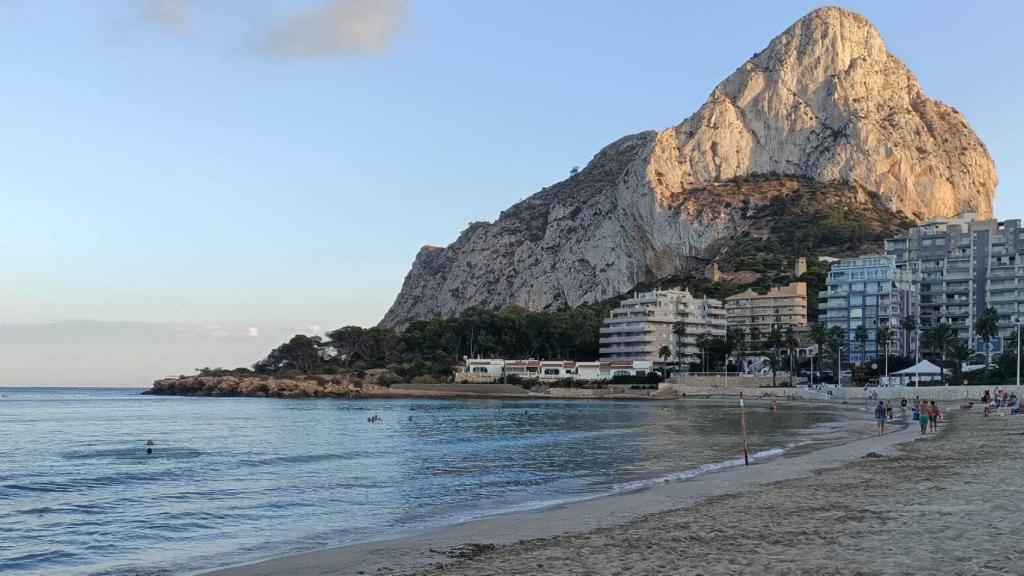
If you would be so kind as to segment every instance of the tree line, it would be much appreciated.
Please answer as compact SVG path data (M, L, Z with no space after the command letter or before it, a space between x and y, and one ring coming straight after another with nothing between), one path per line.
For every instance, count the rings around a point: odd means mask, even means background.
M299 373L304 374L328 374L386 367L404 380L424 375L442 379L449 377L453 365L461 363L463 357L539 358L548 359L598 360L599 355L599 330L605 317L619 301L610 301L547 312L532 312L518 306L509 306L496 311L477 307L468 308L455 317L413 321L401 332L390 328L347 326L329 332L322 336L297 335L272 351L253 366L255 372L267 374Z

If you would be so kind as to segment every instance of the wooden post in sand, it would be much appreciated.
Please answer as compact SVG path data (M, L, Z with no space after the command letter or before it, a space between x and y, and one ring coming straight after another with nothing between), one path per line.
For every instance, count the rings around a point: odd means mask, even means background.
M742 442L742 448L744 459L744 464L749 466L749 450L745 417L744 398L743 392L741 391L739 396L740 410L740 422Z

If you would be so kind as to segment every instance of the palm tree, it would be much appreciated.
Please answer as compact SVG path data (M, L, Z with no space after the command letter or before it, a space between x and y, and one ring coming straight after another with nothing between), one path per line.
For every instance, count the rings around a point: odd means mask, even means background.
M843 345L846 343L846 331L842 328L838 326L832 326L827 329L827 342L830 349L836 356L837 370L841 364L841 353ZM836 373L837 383L841 385L841 373Z
M940 374L940 378L944 380L944 366L949 348L956 338L955 333L949 325L944 323L939 323L934 326L926 330L922 336L922 343L931 353L939 358Z
M889 346L893 336L893 331L887 324L879 327L876 331L876 345L884 345L884 352L885 356L884 360L885 366L885 375L888 379L888 368Z
M687 332L686 323L681 320L674 323L673 326L672 331L676 338L677 350L677 357L679 360L679 369L682 370L683 359L684 357L685 339Z
M772 386L775 387L777 385L776 378L777 369L780 364L778 356L779 349L782 345L783 339L782 333L778 325L772 325L765 343L770 355L770 366L772 370Z
M812 340L816 345L816 354L818 358L819 369L821 369L821 362L824 356L824 352L825 346L828 341L828 331L826 325L820 321L812 324L810 328L810 336Z
M662 359L663 364L667 363L667 360L672 357L672 352L669 346L664 345L659 348L658 352L658 356ZM667 367L663 367L663 378L667 376Z
M998 324L999 318L998 313L995 308L989 307L984 310L974 325L974 331L977 336L982 338L985 343L986 361L984 370L987 377L989 368L991 360L991 340L998 335Z
M709 337L705 334L699 334L696 338L696 344L700 352L703 366L703 370L705 373L708 371L707 360L707 347L709 343Z
M729 348L736 351L740 365L740 371L743 372L744 349L746 337L746 333L742 328L736 327L727 327L726 339Z
M917 329L917 323L916 318L912 315L909 314L900 320L900 325L903 332L903 356L910 356L909 338L912 332Z
M789 386L793 387L793 375L795 368L795 348L799 346L799 342L795 334L793 326L789 325L786 329L783 338L783 343L787 349L790 361L789 380Z
M861 351L861 364L866 360L866 344L869 338L869 335L866 327L862 324L857 326L854 333L854 339L859 344Z
M967 362L973 355L973 351L967 342L957 337L952 343L949 348L950 359L954 362L953 368L955 381L959 384L963 386L963 374L962 370L963 364Z

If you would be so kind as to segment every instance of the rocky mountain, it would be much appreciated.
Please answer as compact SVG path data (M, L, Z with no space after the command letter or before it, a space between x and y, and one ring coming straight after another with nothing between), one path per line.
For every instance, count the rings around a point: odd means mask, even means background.
M513 303L537 310L599 300L624 292L640 282L684 272L713 259L742 227L751 210L793 190L784 180L828 182L846 190L851 206L872 202L915 221L967 211L990 217L996 183L995 167L983 144L955 108L928 98L905 65L888 52L878 32L866 18L839 8L826 6L801 18L722 82L697 112L675 127L624 137L601 150L583 170L507 209L494 223L474 222L447 248L427 246L420 250L396 300L381 325L398 327L418 318L452 315L473 304L494 308Z

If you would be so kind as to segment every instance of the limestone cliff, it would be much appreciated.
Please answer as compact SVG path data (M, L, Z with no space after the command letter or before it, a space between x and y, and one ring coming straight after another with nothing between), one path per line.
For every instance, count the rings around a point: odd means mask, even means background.
M970 210L989 217L996 183L995 166L983 145L956 109L926 97L912 73L888 51L876 29L865 18L839 8L820 8L800 19L716 87L700 110L677 126L661 131L627 136L601 150L581 172L514 205L492 223L474 222L448 248L424 247L417 256L400 293L381 324L400 327L413 319L452 315L471 305L496 307L514 303L536 310L602 299L625 291L640 282L678 273L694 265L694 257L711 258L745 215L733 200L741 200L746 209L769 201L762 186L740 187L729 200L716 196L714 182L737 181L748 175L785 175L826 182L843 182L853 189L877 192L885 206L918 221Z

